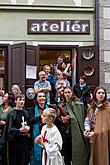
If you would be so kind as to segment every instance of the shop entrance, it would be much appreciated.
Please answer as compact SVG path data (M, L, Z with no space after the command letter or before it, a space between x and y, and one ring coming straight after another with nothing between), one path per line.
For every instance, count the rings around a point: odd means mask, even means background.
M56 63L59 56L63 56L65 64L66 63L71 62L72 72L72 77L71 77L73 85L78 82L80 75L84 74L89 77L88 78L88 83L91 87L93 89L97 86L99 85L99 57L98 50L94 45L90 46L83 46L83 47L68 45L42 45L36 46L28 45L25 43L19 43L21 44L7 45L0 45L0 67L1 89L5 90L5 92L10 91L11 88L13 84L18 84L24 95L28 87L33 87L34 82L38 79L38 74L45 64L52 64L52 65ZM29 103L27 99L26 102L26 107L29 107ZM26 73L29 72L29 74Z
M56 71L55 66L59 64L56 63L58 62L58 58L61 57L63 60L63 64L61 66L59 65L58 69L63 72L66 68L67 65L71 65L70 66L67 71L68 74L67 79L70 83L72 87L72 80L75 80L71 78L74 77L74 74L73 76L72 60L73 59L75 63L74 57L75 57L73 50L74 49L65 48L67 49L62 48L64 49L59 48L53 49L55 48L47 49L44 48L40 49L39 55L40 71L43 70L46 65L50 66L51 70L50 75L51 73L54 77L54 83L51 84L51 88L52 92L51 91L51 96L50 101L51 99L51 104L55 104L56 100L56 92L55 85L56 81L55 83L56 78L55 80Z
M54 74L54 67L57 63L58 57L62 57L63 59L64 64L67 65L69 62L71 66L70 66L69 70L71 70L71 77L70 75L69 80L72 86L72 77L74 77L73 75L73 71L72 62L73 60L75 64L75 58L74 60L75 56L75 51L74 53L73 49L69 49L69 48L64 49L58 48L60 49L40 49L39 56L40 67L40 71L44 69L42 68L46 65L49 65L51 68L51 73ZM62 69L61 71L63 71Z
M57 58L60 56L62 56L64 60L65 64L70 63L71 63L72 57L72 51L70 50L65 49L63 50L60 49L56 50L52 49L54 50L50 49L51 50L45 49L41 49L40 52L40 70L42 70L43 66L46 65L52 65L57 63Z

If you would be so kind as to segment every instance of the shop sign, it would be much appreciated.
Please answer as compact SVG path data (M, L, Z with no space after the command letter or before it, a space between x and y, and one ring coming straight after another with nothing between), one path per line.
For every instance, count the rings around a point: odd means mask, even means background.
M29 19L28 21L27 19L27 33L30 34L62 34L60 33L67 34L90 34L90 20L33 20Z

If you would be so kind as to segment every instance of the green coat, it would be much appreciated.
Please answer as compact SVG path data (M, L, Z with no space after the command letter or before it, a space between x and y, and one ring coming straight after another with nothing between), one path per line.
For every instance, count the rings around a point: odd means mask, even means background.
M7 146L8 147L5 140L7 140L4 138L6 138L4 130L3 132L4 128L4 125L0 125L0 128L2 136L0 136L0 157L3 153L3 160L0 160L3 162L0 164L6 164L7 163L8 164L7 160L8 162L7 153L7 148L8 150ZM9 107L9 111L7 112L3 112L3 105L1 105L0 108L0 120L2 120L6 121L7 115L11 112L13 108L11 106Z
M72 165L88 165L89 163L89 144L87 140L88 139L85 139L83 135L84 127L84 106L82 102L78 101L73 101L75 102L67 102L66 105L68 109L69 114L71 118L71 126L72 142Z
M0 109L0 120L6 120L6 118L8 114L8 113L12 111L12 107L10 105L9 107L9 111L7 112L3 112L3 106L1 104Z

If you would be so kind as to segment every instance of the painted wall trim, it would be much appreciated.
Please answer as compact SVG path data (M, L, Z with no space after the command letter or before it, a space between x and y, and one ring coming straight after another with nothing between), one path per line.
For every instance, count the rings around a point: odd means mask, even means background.
M83 42L39 42L35 41L34 43L33 41L33 45L37 46L40 45L76 45L83 46Z
M0 4L0 11L1 9L6 10L48 10L46 11L50 10L63 11L74 11L87 12L85 11L90 12L94 12L94 7L87 7L81 6L83 7L75 6L45 6L41 5L43 6L39 5L35 6L36 5L29 5L31 6L27 5L4 5Z

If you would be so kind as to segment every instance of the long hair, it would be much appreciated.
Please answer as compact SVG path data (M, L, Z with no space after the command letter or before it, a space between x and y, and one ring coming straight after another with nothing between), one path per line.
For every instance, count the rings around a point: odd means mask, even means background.
M97 86L99 87L96 87L93 93L93 97L90 104L91 104L91 106L94 110L96 107L97 101L96 94L99 89L102 89L105 93L105 97L102 101L101 104L102 102L102 107L103 107L108 103L107 98L107 93L105 88L103 87Z
M66 88L67 89L70 89L72 93L72 97L71 97L70 101L74 101L76 98L74 91L74 89L72 87L68 86L64 88L64 92ZM66 99L63 93L63 103L67 102L66 101Z
M46 99L44 104L48 103L47 102L47 100L45 92L39 91L36 96L36 104L38 105L39 104L37 98L40 93L43 93L44 94Z
M9 106L14 107L15 106L15 102L13 101L15 101L15 97L13 93L14 92L8 92L8 94Z

